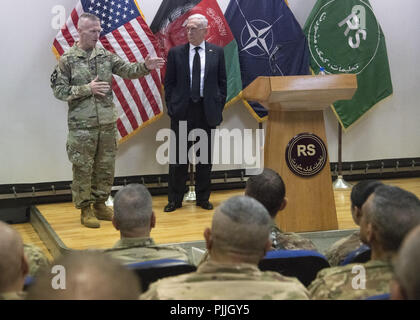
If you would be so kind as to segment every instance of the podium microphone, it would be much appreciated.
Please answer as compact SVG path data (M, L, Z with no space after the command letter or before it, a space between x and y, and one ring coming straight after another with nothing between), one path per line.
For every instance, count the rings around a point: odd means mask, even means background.
M278 51L282 49L282 45L281 44L277 44L274 49L270 55L270 60L274 58Z

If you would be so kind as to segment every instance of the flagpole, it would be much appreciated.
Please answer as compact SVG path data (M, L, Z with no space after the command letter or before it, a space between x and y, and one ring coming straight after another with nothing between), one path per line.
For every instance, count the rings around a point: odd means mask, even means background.
M334 190L347 189L351 189L352 185L348 183L343 179L342 172L342 128L340 123L338 121L338 175L336 180L335 180L333 184L333 188Z
M195 185L194 180L194 164L190 162L189 167L189 177L190 179L189 190L184 197L184 201L188 202L192 202L196 201ZM192 155L194 158L195 159L195 152L194 143L191 147L193 151L192 154ZM195 137L194 135L193 140L195 143ZM192 161L195 163L195 160L193 160Z
M190 164L189 167L189 173L190 181L189 190L185 196L183 201L192 202L196 201L196 197L194 179L194 169L193 164Z

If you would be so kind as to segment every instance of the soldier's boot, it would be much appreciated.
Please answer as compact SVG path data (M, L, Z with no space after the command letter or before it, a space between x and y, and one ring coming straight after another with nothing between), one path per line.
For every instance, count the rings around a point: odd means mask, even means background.
M105 205L105 203L95 203L93 206L94 213L97 219L102 220L112 221L113 214L113 210Z
M92 210L90 206L86 206L88 207L83 207L81 210L81 224L88 228L99 228L100 226L100 224L98 220Z

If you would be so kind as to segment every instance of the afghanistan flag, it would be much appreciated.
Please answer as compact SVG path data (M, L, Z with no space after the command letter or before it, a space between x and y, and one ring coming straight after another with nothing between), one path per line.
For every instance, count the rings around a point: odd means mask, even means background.
M241 0L230 0L225 16L238 44L243 89L259 76L305 75L309 73L309 52L305 35L287 4L284 0L261 0L257 1ZM257 103L244 103L259 122L265 120L267 115L266 109Z
M315 74L319 72L320 67L324 68L327 74L350 73L357 74L358 88L352 100L341 100L334 103L333 108L343 129L347 129L359 119L378 102L393 93L385 40L383 33L368 0L318 0L315 5L305 25L304 30L307 36L311 55L311 66Z
M150 28L157 38L162 52L167 56L169 49L175 46L187 43L188 41L185 26L186 20L190 15L198 13L204 15L208 19L209 25L209 30L206 37L206 41L224 48L224 52L227 78L227 100L228 104L232 103L234 98L236 98L242 89L242 85L238 57L238 51L237 44L233 36L221 10L216 0L164 0L161 5L152 23Z

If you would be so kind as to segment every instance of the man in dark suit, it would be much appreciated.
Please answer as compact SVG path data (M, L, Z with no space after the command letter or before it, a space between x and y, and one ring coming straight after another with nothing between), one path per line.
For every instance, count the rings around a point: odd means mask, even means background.
M211 160L211 130L222 122L222 112L225 104L227 91L226 82L226 74L223 48L214 45L204 41L207 33L208 22L205 16L196 13L186 20L186 27L189 43L172 48L168 54L167 69L164 83L165 87L165 99L171 121L171 128L176 135L176 141L171 141L170 151L177 154L169 157L173 160L169 166L168 199L168 205L164 208L164 212L171 212L181 207L188 175L188 161L186 161L186 150L179 150L180 143L187 143L188 134L195 129L201 129L206 133L207 141L199 141L200 147L204 144L208 148L199 148L197 153L196 176L196 189L197 205L208 210L214 209L209 201L211 181L210 177L212 165ZM187 146L189 151L193 141L189 141ZM199 133L200 140L204 137Z

